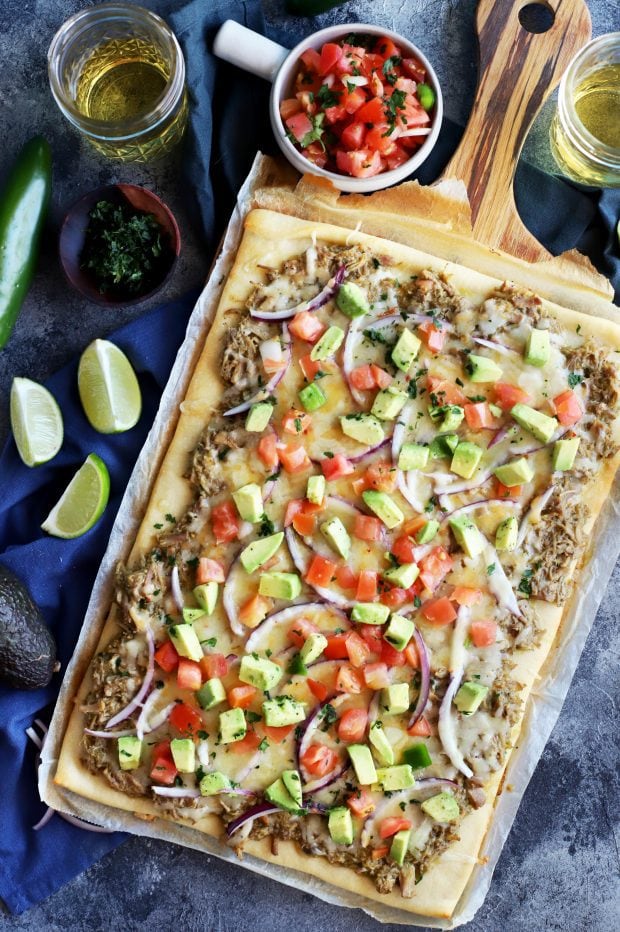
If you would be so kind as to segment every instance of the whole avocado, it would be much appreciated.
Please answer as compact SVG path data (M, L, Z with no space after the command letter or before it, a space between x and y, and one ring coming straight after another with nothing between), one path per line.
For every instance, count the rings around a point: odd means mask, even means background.
M44 622L42 615L23 584L17 576L0 564L0 683L19 689L35 689L46 686L50 681L56 668L56 645L53 637Z

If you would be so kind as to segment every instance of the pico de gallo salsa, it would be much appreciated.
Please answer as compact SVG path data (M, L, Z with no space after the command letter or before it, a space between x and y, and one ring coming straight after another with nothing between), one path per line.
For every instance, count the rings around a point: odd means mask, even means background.
M389 38L354 33L337 42L326 42L319 51L310 47L301 56L293 87L294 95L281 101L280 112L288 139L314 165L338 173L360 178L370 177L398 167L408 160L423 143L431 131L436 99L435 91L426 81L426 68L416 59L408 56Z

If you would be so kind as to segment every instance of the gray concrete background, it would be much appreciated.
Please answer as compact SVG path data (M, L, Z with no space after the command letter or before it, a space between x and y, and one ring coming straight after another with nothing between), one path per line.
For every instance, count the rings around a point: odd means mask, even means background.
M489 896L467 932L538 932L561 929L570 932L606 932L620 926L619 843L620 780L618 770L618 687L620 570L618 566L586 647L563 710L530 785L501 858ZM0 912L0 931L159 929L281 932L292 928L300 932L355 930L370 932L382 927L360 911L341 909L200 854L160 842L135 837L39 906L17 919ZM51 230L61 220L64 208L82 193L108 181L128 180L155 188L171 206L182 226L184 251L176 273L156 302L182 293L205 278L207 264L184 214L178 166L120 168L105 162L73 136L52 103L47 87L45 55L51 36L65 18L88 3L71 0L0 0L0 178L24 140L40 131L52 141L56 162ZM269 27L282 42L293 29L309 31L334 22L359 21L382 23L413 38L434 63L444 90L447 116L465 123L475 88L474 0L391 0L351 3L315 19L297 22L284 14L282 0L264 0ZM104 311L82 301L66 285L57 267L55 237L47 236L37 278L7 348L0 353L0 440L6 435L8 391L14 374L43 379L92 341L147 309L149 304L128 311ZM524 157L540 167L553 169L546 138L553 104L545 105L526 143ZM594 35L620 28L618 0L590 0Z

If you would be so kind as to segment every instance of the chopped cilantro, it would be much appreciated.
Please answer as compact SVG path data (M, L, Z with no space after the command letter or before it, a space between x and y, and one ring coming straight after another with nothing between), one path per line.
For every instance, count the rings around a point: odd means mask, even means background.
M159 530L159 529L163 528L163 524L161 523L155 523L153 526L154 528Z
M260 526L258 532L258 537L264 537L269 536L274 533L274 524L268 516L264 512L260 519Z
M326 84L322 84L315 96L315 98L324 108L328 108L338 105L341 94L339 91L332 91ZM305 141L301 144L305 145Z
M302 148L306 148L314 142L318 142L324 149L325 147L322 139L323 131L323 124L325 117L325 113L319 113L309 117L313 128L303 138L301 144Z
M486 569L487 575L491 575L495 572L496 568L496 563L491 563L493 564L488 565Z
M568 376L568 384L571 389L583 381L583 373L571 372Z
M269 747L269 743L267 739L268 738L263 738L259 745L258 746L258 750L263 752L267 750Z
M167 521L173 524L176 523L176 517L169 513L166 513L165 518Z
M395 55L386 59L383 65L383 73L388 83L393 86L396 82L398 76L395 71L395 69L401 62L401 57Z

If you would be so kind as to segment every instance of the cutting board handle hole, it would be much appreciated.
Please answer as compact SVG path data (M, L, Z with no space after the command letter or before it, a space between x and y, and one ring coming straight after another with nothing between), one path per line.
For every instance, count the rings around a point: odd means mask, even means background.
M547 3L541 2L529 3L521 8L518 15L519 21L522 27L528 32L538 34L546 32L553 26L555 19L555 12Z

